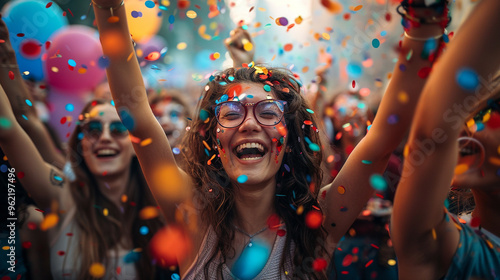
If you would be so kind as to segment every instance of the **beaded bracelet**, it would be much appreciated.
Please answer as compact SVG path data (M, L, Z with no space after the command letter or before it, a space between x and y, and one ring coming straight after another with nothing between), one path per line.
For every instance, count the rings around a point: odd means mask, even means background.
M418 24L434 24L438 23L443 25L446 26L451 22L451 16L447 15L445 15L441 17L434 17L436 16L428 17L417 17L409 14L407 10L403 5L399 5L396 10L398 14L402 16L404 20L405 19ZM403 10L400 9L402 8Z

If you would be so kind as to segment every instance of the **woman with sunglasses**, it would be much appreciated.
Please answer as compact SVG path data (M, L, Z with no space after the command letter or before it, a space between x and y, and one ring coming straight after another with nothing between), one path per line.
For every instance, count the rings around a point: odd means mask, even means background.
M45 213L45 221L51 243L51 268L54 279L87 279L104 277L106 279L154 279L155 270L147 251L147 246L151 236L162 226L155 211L155 202L147 187L130 142L127 131L110 103L98 99L87 104L79 118L79 123L69 141L69 159L76 175L75 180L69 180L57 169L44 161L32 142L16 121L5 93L0 89L0 145L6 154L18 177L37 204Z
M500 275L500 156L500 105L500 76L490 79L500 67L500 38L496 35L500 20L498 16L500 1L483 0L475 9L469 19L465 21L448 49L432 72L418 105L415 120L409 137L402 177L396 192L391 228L392 238L399 263L399 275L401 279L499 279ZM450 189L450 182L454 188L471 188L476 203L469 223L448 213L446 199ZM410 5L409 9L423 9Z
M133 145L147 180L172 231L182 233L174 239L181 249L171 252L178 261L182 277L186 279L281 279L294 278L326 279L325 269L338 241L343 236L373 193L369 178L383 172L391 153L403 138L411 121L417 99L427 76L417 76L420 69L430 67L433 60L416 56L409 59L407 53L401 52L400 61L405 67L397 66L377 116L370 131L355 149L333 182L321 189L321 148L314 113L307 106L300 89L301 85L291 73L284 70L248 64L239 69L232 68L212 75L204 89L198 109L186 137L186 173L177 166L165 135L150 110L137 59L128 59L133 50L122 1L116 0L97 0L93 3L104 52L111 62L106 72L119 115L135 140ZM441 36L443 31L440 27L408 30L408 36ZM405 38L402 44L403 50L421 53L426 42ZM405 102L400 102L402 91ZM147 141L149 145L141 145L142 141ZM427 48L428 53L436 50Z

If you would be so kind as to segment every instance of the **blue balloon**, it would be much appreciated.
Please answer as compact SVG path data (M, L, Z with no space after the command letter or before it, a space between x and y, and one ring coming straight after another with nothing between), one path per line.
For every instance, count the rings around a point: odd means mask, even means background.
M63 27L68 25L68 21L63 15L63 11L54 1L50 7L46 7L49 1L35 0L21 0L14 1L5 6L2 12L2 17L6 24L10 34L10 39L12 46L16 53L16 56L21 72L29 71L25 78L37 80L42 80L44 77L42 65L42 51L45 47L44 44L54 32Z

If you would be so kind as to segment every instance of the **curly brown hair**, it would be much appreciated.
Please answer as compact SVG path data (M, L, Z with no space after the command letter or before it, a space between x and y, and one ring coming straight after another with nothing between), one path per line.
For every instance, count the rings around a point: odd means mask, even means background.
M276 214L284 221L287 232L283 256L280 266L285 273L285 264L291 261L295 268L290 277L308 276L313 279L326 279L324 272L315 271L312 267L313 260L327 255L324 243L326 232L322 227L313 230L306 225L305 213L309 211L321 211L317 199L322 178L321 164L322 152L311 150L310 144L321 146L314 115L309 112L306 101L301 94L301 85L289 70L277 68L267 68L268 74L261 73L264 66L246 68L231 68L213 75L207 84L198 105L197 113L184 140L186 147L184 152L185 162L185 169L194 180L200 200L200 212L204 221L214 229L218 241L209 261L214 261L220 251L222 259L217 269L218 277L222 277L222 266L226 261L226 257L234 252L230 242L235 236L233 221L235 217L235 197L229 178L216 154L215 149L206 149L205 142L210 147L215 147L217 123L212 107L220 97L227 93L236 84L247 83L268 84L276 98L288 102L284 117L288 133L283 161L276 175L276 194L274 202ZM296 210L300 205L305 211L298 215ZM205 268L205 278L208 278L208 264ZM291 251L292 241L295 245L293 256Z
M79 243L79 253L81 257L80 268L78 279L94 279L88 271L92 263L101 263L106 267L110 261L109 252L116 249L124 237L130 237L134 249L141 249L140 257L135 263L139 279L153 279L155 274L155 268L147 250L149 241L156 232L162 227L163 223L157 218L145 220L138 218L140 210L147 206L156 206L156 203L148 187L136 157L134 155L130 168L130 176L125 194L128 198L128 202L123 204L123 209L119 209L115 204L99 191L97 182L84 160L81 147L82 131L81 126L77 126L68 143L69 151L69 159L77 179L71 183L70 189L77 208L75 219L81 232ZM89 102L82 111L82 115L89 112L95 106L110 103L106 100L98 99ZM140 229L144 225L150 230L146 235L141 234ZM110 211L106 216L101 213L105 207Z

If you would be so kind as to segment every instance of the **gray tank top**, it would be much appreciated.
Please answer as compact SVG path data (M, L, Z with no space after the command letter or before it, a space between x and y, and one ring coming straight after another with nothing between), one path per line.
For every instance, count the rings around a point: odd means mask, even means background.
M217 238L215 233L211 227L209 227L202 243L198 256L182 278L184 280L209 280L204 277L204 269L208 264L208 271L209 279L216 279L217 269L221 259L217 258L209 264L207 263L211 256L216 244ZM291 274L293 266L291 262L285 263L285 271L288 272L288 275L283 272L280 268L280 264L281 260L284 256L283 252L285 247L286 235L282 237L278 235L277 236L267 262L262 270L254 279L259 280L291 279ZM224 263L222 270L224 279L237 279L231 272L228 266ZM292 240L291 246L292 256L294 251L295 245Z

